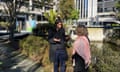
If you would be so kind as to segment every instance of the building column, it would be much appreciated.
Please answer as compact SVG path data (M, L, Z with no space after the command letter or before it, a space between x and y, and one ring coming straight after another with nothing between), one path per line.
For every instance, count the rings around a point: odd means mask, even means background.
M82 14L81 16L82 7L81 9L81 4L82 0L80 0L80 7L79 14L79 18L81 18Z
M97 0L88 0L88 22L89 20L88 26L92 25L95 17L97 16Z
M105 7L104 6L105 2L106 1L102 0L102 12L105 12Z
M84 9L85 11L84 6L84 0L82 0L82 18L84 18Z
M32 8L32 0L29 0L29 9L31 12Z

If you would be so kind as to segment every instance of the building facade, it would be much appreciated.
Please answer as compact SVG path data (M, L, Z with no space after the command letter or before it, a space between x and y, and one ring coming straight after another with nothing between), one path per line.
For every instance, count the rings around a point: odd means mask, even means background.
M101 26L107 24L115 23L119 23L119 21L117 21L115 13L116 9L115 8L115 0L74 0L75 2L75 6L76 8L79 12L79 17L78 22L82 24L84 24L88 26Z
M39 22L40 23L47 23L47 20L45 18L43 14L45 13L43 12L49 12L50 9L53 9L53 5L49 3L49 5L45 0L44 2L44 6L41 4L41 0L38 1L40 2L38 2L34 0L24 0L22 6L21 6L19 11L17 15L17 19L16 19L18 24L21 24L22 28L21 26L22 29L26 29L29 25L26 24L29 23L28 21L34 18L35 21L36 19L38 25ZM7 17L8 15L3 11L5 10L4 7L7 7L5 1L4 0L0 0L0 21L7 21Z

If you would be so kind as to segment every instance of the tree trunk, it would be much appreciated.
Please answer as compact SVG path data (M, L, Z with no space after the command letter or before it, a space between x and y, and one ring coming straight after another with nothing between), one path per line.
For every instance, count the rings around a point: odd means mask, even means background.
M14 39L14 25L11 25L9 28L10 33L9 38L10 41L12 42Z
M10 21L9 32L10 30L9 39L12 43L14 40L14 31L16 24L15 25L16 21L15 23L15 18L11 18Z

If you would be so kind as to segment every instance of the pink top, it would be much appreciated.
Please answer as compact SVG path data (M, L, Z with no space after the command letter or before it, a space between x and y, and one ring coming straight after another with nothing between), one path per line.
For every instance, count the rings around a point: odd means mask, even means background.
M73 44L73 54L75 54L75 52L82 57L85 61L86 62L87 62L91 59L90 48L89 42L87 38L88 37L83 36L79 36L79 38L78 36Z

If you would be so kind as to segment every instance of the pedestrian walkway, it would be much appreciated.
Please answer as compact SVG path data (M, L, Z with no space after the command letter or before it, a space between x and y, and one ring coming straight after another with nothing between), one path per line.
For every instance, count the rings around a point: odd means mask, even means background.
M7 43L0 43L0 63L1 61L0 68L0 72L54 72L52 70L52 68L53 70L52 65L48 65L43 67L42 65L41 67L41 64L37 62L32 60L26 56L22 54L21 54L19 50L16 50L8 46ZM68 67L67 65L67 71L65 72L72 72L72 68L70 64Z
M41 65L37 62L30 59L24 55L19 52L20 51L16 51L13 49L5 46L8 46L6 45L1 45L0 43L0 64L1 62L0 67L0 72L44 72L42 68L40 67Z

